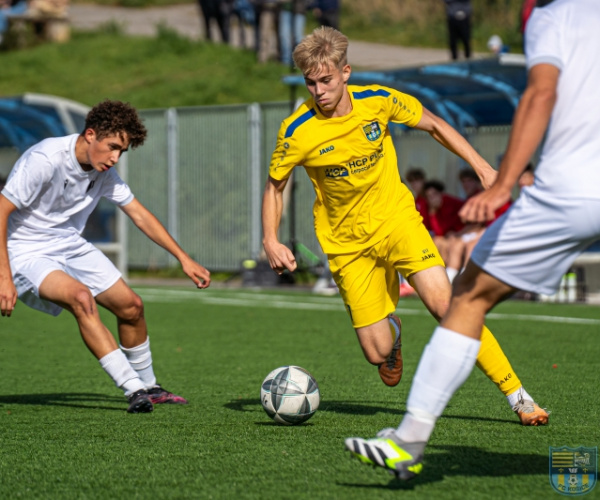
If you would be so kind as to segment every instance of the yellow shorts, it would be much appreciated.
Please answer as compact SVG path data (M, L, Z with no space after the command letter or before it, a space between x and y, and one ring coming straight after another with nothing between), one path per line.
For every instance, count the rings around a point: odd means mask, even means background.
M330 268L354 327L358 328L376 323L395 310L399 297L399 282L398 273L407 278L418 272L432 267L445 265L429 233L422 222L422 218L416 211L404 224L394 229L388 236L371 247L349 254L328 255Z

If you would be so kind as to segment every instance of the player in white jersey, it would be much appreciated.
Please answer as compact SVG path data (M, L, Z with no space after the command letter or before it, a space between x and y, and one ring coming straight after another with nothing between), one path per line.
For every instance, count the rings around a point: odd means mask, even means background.
M535 9L526 27L528 83L515 114L507 151L502 160L498 177L490 189L468 200L460 213L466 221L483 222L492 218L495 210L508 200L512 189L547 131L547 136L533 186L526 188L507 213L491 225L476 247L464 273L455 282L450 307L422 355L407 402L407 412L398 428L382 430L375 439L348 438L345 446L364 462L380 466L393 472L401 479L410 479L421 471L424 448L450 398L470 374L479 349L481 328L486 314L497 303L518 289L547 294L555 292L563 275L582 251L600 238L600 112L600 94L597 89L600 75L597 52L592 47L600 47L600 2L596 0L555 0L547 6Z
M123 281L120 273L106 256L81 236L88 218L102 196L118 205L142 232L177 258L185 272L200 289L210 285L210 273L186 254L152 213L139 202L113 168L124 151L142 145L146 137L146 130L134 108L122 102L106 100L93 108L86 117L85 130L79 135L46 139L25 152L15 165L0 195L0 309L2 316L11 316L18 298L31 307L55 315L66 309L75 316L84 342L116 385L124 391L129 403L127 411L131 413L152 412L154 403L186 404L187 400L162 388L155 379L142 299ZM97 303L117 316L119 345L98 314Z

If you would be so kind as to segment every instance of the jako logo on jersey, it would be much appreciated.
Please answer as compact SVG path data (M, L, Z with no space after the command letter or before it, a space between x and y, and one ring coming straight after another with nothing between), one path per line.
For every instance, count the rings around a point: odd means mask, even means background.
M326 169L325 173L326 177L332 178L347 177L349 174L347 169L343 167L339 167L335 168L330 168Z
M363 126L363 130L366 135L367 139L370 141L374 141L378 139L381 135L381 129L377 121L375 121L365 126Z
M320 155L321 155L325 154L334 150L334 146L332 145L330 146L329 146L320 150Z

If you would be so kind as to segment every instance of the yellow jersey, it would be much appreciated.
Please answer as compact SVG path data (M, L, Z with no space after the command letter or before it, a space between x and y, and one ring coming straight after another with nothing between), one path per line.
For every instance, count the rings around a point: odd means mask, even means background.
M400 181L396 155L388 125L391 121L414 127L419 123L423 112L422 104L414 97L380 85L360 86L348 85L348 90L352 104L352 112L342 117L327 118L323 116L312 98L308 99L289 117L282 122L268 173L276 181L289 177L295 166L303 166L312 182L316 195L313 211L316 235L325 254L350 253L372 246L387 236L402 223L403 209L414 208L414 199L406 186Z

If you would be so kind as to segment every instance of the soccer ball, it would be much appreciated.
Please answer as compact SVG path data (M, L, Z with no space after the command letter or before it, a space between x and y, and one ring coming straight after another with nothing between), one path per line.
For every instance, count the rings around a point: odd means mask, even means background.
M309 419L316 411L320 402L320 394L317 382L309 372L298 366L282 366L270 372L264 380L261 386L261 402L265 411L275 422L285 425L296 425Z

